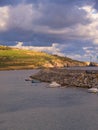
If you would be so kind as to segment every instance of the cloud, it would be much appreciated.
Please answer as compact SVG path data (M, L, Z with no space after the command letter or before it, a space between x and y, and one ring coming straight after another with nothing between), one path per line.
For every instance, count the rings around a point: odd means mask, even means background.
M57 30L55 29L60 29L68 27L75 25L79 23L83 24L87 24L89 21L90 20L86 18L85 20L86 12L83 10L78 10L80 9L76 6L74 5L70 6L72 5L62 5L50 3L51 4L41 5L40 10L42 15L41 16L37 22L35 23L38 24L41 26L44 26L50 28L51 30L53 29ZM77 18L78 16L78 20ZM68 13L65 13L66 12Z
M7 25L9 17L9 9L6 5L5 7L0 7L0 32L3 31L5 31L7 29Z
M61 56L65 56L69 57L73 59L77 59L81 61L86 60L84 61L89 61L89 57L94 55L97 56L97 55L94 50L96 48L96 53L98 48L95 47L90 47L86 46L82 48L82 45L79 45L77 42L77 46L75 43L66 44L52 43L52 45L50 46L33 46L29 45L28 47L28 45L26 46L23 42L19 42L14 46L12 46L10 47L22 49L31 50L37 51L44 52L51 54L55 54Z
M14 5L14 6L18 4L24 0L0 0L0 6L5 6Z
M38 3L37 6L34 4L27 4L24 2L18 5L14 6L8 6L7 8L9 9L8 14L9 12L9 21L7 23L10 29L13 28L17 28L25 30L32 30L33 32L40 33L40 32L43 33L50 33L54 32L54 34L58 31L59 31L63 28L69 27L75 25L79 23L82 24L87 24L89 21L89 19L85 19L86 15L86 12L83 10L78 10L80 9L76 6L74 4L72 8L69 4L67 5L60 5L52 3L45 3L47 4ZM78 16L78 20L77 18ZM66 12L68 13L65 13ZM59 15L56 15L57 14Z
M10 30L14 28L15 29L19 28L21 32L21 30L28 30L26 31L31 30L33 31L33 25L34 27L33 22L33 21L37 19L38 16L39 18L40 12L36 12L38 11L34 9L36 8L31 4L25 5L27 4L21 4L14 7L12 6L8 6L0 7L0 30L1 32L3 27L4 29L6 26L6 30L9 30L10 33Z
M50 46L24 46L24 43L22 42L18 42L16 45L12 46L9 47L16 48L29 50L33 50L37 51L44 52L51 54L56 54L57 55L64 56L63 52L62 54L62 49L60 48L62 48L60 44L56 43L54 43Z
M98 0L94 0L95 5L94 3L95 10L96 8L98 11Z
M88 38L91 39L93 40L91 41L95 44L98 44L98 37L97 39L98 33L98 21L97 23L98 19L98 11L91 6L92 7L88 6L87 7L83 7L84 10L88 12L87 18L88 16L90 18L92 22L90 24L89 23L87 27L84 26L86 31L88 31Z
M9 24L9 28L17 28L26 30L30 30L30 29L32 26L32 20L33 14L32 9L32 5L26 5L22 4L24 5L19 5L15 7L10 7L10 16L8 26Z
M83 48L91 46L97 46L98 44L98 12L97 7L98 3L97 0L72 0L74 1L66 0L3 0L5 1L0 1L0 41L4 44L10 45L11 44L15 45L15 41L20 41L24 42L24 45L28 46L29 44L32 46L43 46L43 50L45 50L49 51L48 45L50 47L51 53L56 51L56 52L64 54L69 56L73 56L79 59L80 58L84 57L88 55L87 51ZM93 50L95 50L95 47L93 47ZM57 44L52 44L54 43L59 43ZM93 56L93 54L90 49L91 54L92 53Z

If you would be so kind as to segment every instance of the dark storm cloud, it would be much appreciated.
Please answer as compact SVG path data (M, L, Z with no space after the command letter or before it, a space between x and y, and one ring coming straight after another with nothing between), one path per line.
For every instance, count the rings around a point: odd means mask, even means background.
M22 1L20 0L0 0L0 6L12 5L16 5L20 3Z
M15 45L17 40L18 41L24 42L24 45L43 46L48 46L53 44L51 43L56 43L58 44L57 48L61 49L63 53L68 54L73 56L74 54L78 54L82 55L85 53L83 49L83 47L87 47L92 45L92 40L97 33L96 27L97 23L95 21L95 16L97 19L97 14L95 13L93 17L93 14L94 8L98 9L98 1L96 0L0 0L0 42L5 45ZM98 41L97 37L95 40Z
M98 11L98 0L95 0L95 7L94 5L95 9L97 9Z
M17 4L24 3L32 3L39 4L37 3L42 2L39 0L0 0L0 6L5 6L9 5L16 6ZM43 0L42 1L43 2Z
M37 4L41 3L45 4L48 3L46 4L53 3L57 5L61 5L59 4L63 5L67 5L70 4L71 6L74 5L79 5L80 6L84 4L88 4L87 5L92 3L95 2L96 2L97 5L98 1L96 0L0 0L0 6L11 5L16 5L22 3L30 3Z
M26 31L18 29L12 29L5 32L1 33L0 34L0 39L2 40L0 40L3 45L5 45L7 42L7 46L8 45L16 44L16 41L20 41L24 42L24 45L28 45L29 43L29 45L38 46L45 46L43 45L48 46L53 44L51 43L58 42L63 43L63 40L59 38L54 35L49 34L51 35L44 34L38 33L37 33L30 31Z
M53 42L60 42L60 40L62 44L62 40L64 40L61 35L63 34L60 34L59 36L59 30L62 30L60 29L65 28L65 30L67 30L66 28L79 24L89 24L87 23L91 21L90 20L86 18L86 12L82 10L79 10L77 5L82 2L80 2L76 0L71 1L67 0L25 0L15 1L17 0L8 0L10 1L4 0L6 1L1 1L0 5L1 4L6 4L4 5L10 4L15 5L15 3L18 3L19 5L10 7L9 14L9 18L7 24L8 29L3 34L2 30L0 30L1 34L1 39L16 40L24 41L33 40L35 36L36 33L37 37L36 39L39 41L43 40L43 45L45 41ZM53 33L53 31L58 32L58 34ZM29 5L26 3L31 3L31 5ZM17 27L18 29L18 34L17 31ZM5 18L4 16L3 21ZM19 3L20 1L20 5ZM50 29L52 30L49 30ZM47 45L47 42L46 43Z
M36 21L37 24L44 25L48 26L52 28L62 28L74 25L79 23L82 24L87 24L85 23L89 24L87 23L91 21L90 20L86 18L85 20L86 14L86 12L82 10L79 10L77 6L76 8L75 4L72 8L72 6L68 4L69 5L63 5L53 4L49 4L45 6L44 5L42 12L43 15L42 16L38 21Z
M25 0L25 2L30 3L49 3L62 4L75 4L79 5L88 4L92 3L94 0Z

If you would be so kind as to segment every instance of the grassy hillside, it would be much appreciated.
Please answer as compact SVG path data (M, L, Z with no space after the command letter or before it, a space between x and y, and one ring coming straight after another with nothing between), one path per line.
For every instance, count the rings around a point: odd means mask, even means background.
M62 67L67 65L65 64L81 65L85 64L84 63L76 61L66 57L62 57L54 55L50 55L43 52L30 51L28 50L14 49L4 46L0 46L0 70L8 69L6 70L13 69L31 69L35 68L48 67L52 67L57 66Z

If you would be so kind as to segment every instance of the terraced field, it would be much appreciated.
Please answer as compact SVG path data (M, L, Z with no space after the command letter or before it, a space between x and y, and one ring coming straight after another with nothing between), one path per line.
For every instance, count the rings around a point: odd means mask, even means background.
M81 62L75 61L71 59L66 57L62 57L55 55L51 55L43 52L39 52L28 50L16 49L18 48L14 49L6 46L0 46L0 70L4 70L5 68L5 70L16 69L31 69L36 68L49 67L53 66L52 67L59 64L59 65L64 66L66 62L80 64L84 64Z

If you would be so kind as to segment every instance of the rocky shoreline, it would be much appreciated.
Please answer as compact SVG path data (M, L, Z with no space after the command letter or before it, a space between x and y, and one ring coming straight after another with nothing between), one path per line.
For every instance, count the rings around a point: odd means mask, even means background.
M43 82L47 82L52 83L50 82L54 81L58 83L63 87L77 87L90 88L98 86L98 70L74 70L62 68L53 68L51 69L44 69L40 70L37 74L30 76L32 79L36 79L41 81Z

